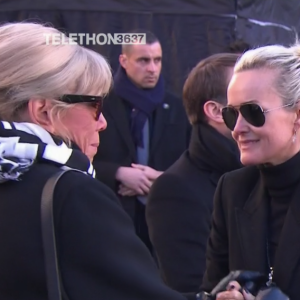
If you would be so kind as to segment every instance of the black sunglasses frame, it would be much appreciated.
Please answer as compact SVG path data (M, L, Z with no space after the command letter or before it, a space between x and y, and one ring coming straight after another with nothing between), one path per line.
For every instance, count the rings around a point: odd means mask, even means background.
M239 108L232 106L226 106L222 108L222 115L225 125L232 131L234 130L239 114L240 113L247 122L251 125L255 127L262 127L265 123L265 114L272 111L282 108L291 106L294 104L292 103L291 103L277 107L265 110L258 104L256 103L247 103L240 105ZM253 109L249 110L245 110L250 107ZM234 119L231 118L234 116ZM227 114L225 113L230 112Z
M82 95L66 94L58 98L61 101L70 104L87 103L91 104L96 109L96 113L95 120L98 121L102 112L103 108L103 97L99 96Z

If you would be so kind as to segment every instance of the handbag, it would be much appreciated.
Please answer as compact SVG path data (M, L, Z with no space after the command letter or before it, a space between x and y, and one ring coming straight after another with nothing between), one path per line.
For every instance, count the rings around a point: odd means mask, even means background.
M41 203L41 220L42 234L43 246L45 261L46 279L47 283L48 297L49 300L62 300L61 286L59 269L57 256L56 243L54 223L53 210L53 198L56 186L60 178L66 173L70 171L76 171L80 172L82 171L71 169L60 171L48 179L44 187L42 192Z

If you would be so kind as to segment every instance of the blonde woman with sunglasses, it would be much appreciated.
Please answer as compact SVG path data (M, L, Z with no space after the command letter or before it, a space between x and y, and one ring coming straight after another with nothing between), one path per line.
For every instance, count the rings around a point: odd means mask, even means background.
M216 191L212 225L207 251L207 267L202 289L209 291L224 277L231 271L238 270L258 271L266 275L270 284L275 284L292 300L298 300L300 276L300 140L299 132L300 124L300 44L289 47L275 45L263 47L247 51L236 64L228 90L228 104L222 111L223 118L240 150L240 159L245 168L225 174L220 180ZM216 300L233 299L244 299L244 295L234 289L219 294Z

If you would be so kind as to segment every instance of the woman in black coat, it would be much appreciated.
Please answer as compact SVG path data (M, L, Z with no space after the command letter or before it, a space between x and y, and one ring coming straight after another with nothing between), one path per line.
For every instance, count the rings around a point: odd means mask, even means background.
M183 296L168 288L160 280L156 267L149 252L136 235L131 221L110 189L94 178L95 174L91 161L97 150L99 143L99 132L107 127L106 121L101 113L103 95L107 94L111 85L111 74L109 66L103 57L78 45L68 44L66 36L60 45L56 43L62 34L54 29L37 24L21 23L3 25L0 29L0 135L0 299L40 300L48 298L42 237L40 211L42 189L49 178L63 168L75 169L82 172L68 172L60 180L54 195L54 217L57 242L57 251L64 299L151 300L184 300ZM55 33L55 45L50 43ZM45 34L48 38L47 44Z
M292 300L299 300L300 264L300 139L299 133L300 121L300 44L289 48L281 46L268 46L246 52L235 66L235 70L228 89L228 106L222 110L223 118L239 147L241 155L241 161L246 167L226 174L220 179L215 196L213 219L207 252L207 267L202 288L208 292L231 270L249 270L261 272L269 276L270 282L274 283ZM237 295L235 291L229 291L219 294L218 299L241 299L242 294Z

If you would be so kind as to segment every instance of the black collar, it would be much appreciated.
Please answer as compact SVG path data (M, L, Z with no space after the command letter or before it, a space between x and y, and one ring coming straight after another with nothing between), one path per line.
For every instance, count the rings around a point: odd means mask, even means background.
M199 124L193 125L191 140L189 147L189 153L192 160L199 168L208 170L214 172L219 176L227 172L243 167L240 161L240 156L238 148L235 142L229 139L221 134L210 125L201 123Z

